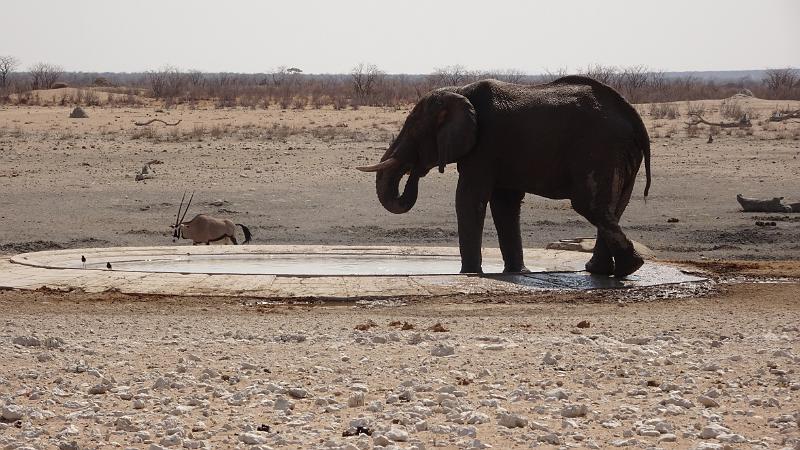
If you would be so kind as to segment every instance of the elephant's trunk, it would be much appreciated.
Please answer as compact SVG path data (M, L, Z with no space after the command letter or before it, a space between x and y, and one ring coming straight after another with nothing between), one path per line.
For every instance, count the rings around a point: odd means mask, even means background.
M386 170L377 172L376 177L376 189L379 200L386 210L395 214L401 214L410 210L414 205L417 200L419 177L413 173L409 176L402 194L399 194L399 184L408 167L401 167L401 168Z
M409 177L402 194L399 194L399 185L405 173L411 169L411 165L402 162L402 158L397 158L398 154L393 144L386 152L381 159L381 163L374 167L381 167L376 173L376 189L379 200L386 210L395 214L401 214L410 210L414 205L417 199L419 176L412 172ZM396 161L392 164L385 164L390 161Z

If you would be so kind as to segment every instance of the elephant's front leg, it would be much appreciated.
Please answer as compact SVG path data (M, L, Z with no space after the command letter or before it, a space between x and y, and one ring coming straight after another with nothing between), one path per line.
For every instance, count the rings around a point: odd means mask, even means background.
M462 264L460 273L482 273L482 267L481 244L487 204L491 190L465 180L465 176L460 176L456 193L456 209L458 224L459 245Z
M490 202L493 220L497 231L500 247L504 262L504 272L527 272L528 270L524 265L522 244L520 228L520 207L525 194L519 191L502 189L496 189L492 194Z

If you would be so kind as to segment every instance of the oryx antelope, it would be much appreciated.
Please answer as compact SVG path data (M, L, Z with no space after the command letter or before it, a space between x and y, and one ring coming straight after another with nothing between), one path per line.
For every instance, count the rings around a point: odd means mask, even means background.
M210 245L210 243L228 239L235 245L238 245L235 235L235 226L241 227L245 237L243 244L248 243L251 239L251 234L249 228L242 224L235 224L231 220L218 218L203 214L199 214L187 222L183 221L187 213L193 197L193 192L181 217L181 212L185 196L184 192L181 202L173 229L173 242L178 239L183 238L193 240L193 245L202 244Z

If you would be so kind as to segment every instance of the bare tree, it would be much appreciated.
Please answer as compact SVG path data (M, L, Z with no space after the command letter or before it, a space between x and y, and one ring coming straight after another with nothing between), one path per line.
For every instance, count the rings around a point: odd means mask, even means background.
M382 81L384 74L375 64L366 64L362 62L355 66L351 71L352 82L354 94L362 103L371 98L377 85Z
M6 56L0 55L0 89L4 90L8 85L9 77L12 72L18 67L19 63L18 59L12 56Z
M436 84L441 85L454 86L464 84L471 75L470 71L464 66L459 64L436 68L435 69L431 76Z
M642 90L647 84L649 77L649 71L647 67L643 65L637 65L623 68L620 75L620 88L629 102L634 103L638 102Z
M772 91L774 96L785 96L795 87L800 85L800 73L797 69L789 68L772 69L766 70L763 81L768 90Z
M193 86L197 87L203 85L205 77L203 72L195 69L187 70L186 77L187 81Z
M527 75L524 71L517 69L505 69L501 70L493 71L487 74L489 78L494 78L501 81L518 84L522 83Z
M167 65L157 71L147 72L147 76L153 96L157 98L173 98L181 94L184 90L187 79L186 75L176 67Z
M31 75L31 89L50 89L53 85L63 73L63 69L61 66L47 63L40 62L30 67L29 71Z
M587 76L597 80L610 86L618 86L621 75L619 69L613 66L604 66L600 64L596 64L592 65L588 65L584 73Z
M279 66L272 71L271 76L272 82L274 86L280 86L285 83L288 75L286 66Z
M553 71L548 70L550 69L544 69L543 73L539 77L541 82L546 83L551 82L568 74L568 68L560 68Z

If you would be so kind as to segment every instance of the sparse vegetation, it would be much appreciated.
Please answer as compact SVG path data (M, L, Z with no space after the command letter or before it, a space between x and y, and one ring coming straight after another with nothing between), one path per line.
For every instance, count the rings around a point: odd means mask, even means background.
M42 63L32 67L30 72L6 75L6 96L0 95L0 102L23 104L43 104L24 94L32 89L52 87L56 80L85 91L89 88L122 95L109 96L108 104L137 106L146 96L163 103L164 107L213 105L218 108L242 107L251 109L268 108L273 104L283 109L327 108L342 109L367 105L400 108L414 103L429 90L448 85L460 85L488 78L524 84L544 83L568 74L567 70L546 71L541 75L530 75L516 69L484 71L470 69L463 65L441 66L428 75L387 74L373 64L362 63L355 66L349 74L307 74L297 68L278 67L270 73L243 74L225 73L206 73L195 70L185 71L173 66L138 74L80 73L64 73L60 67ZM665 117L675 116L671 107L661 105L681 101L693 102L697 100L726 99L738 94L767 99L800 99L800 76L796 69L769 69L762 79L745 79L723 83L690 75L674 76L639 65L626 67L606 66L594 64L575 72L594 78L615 88L631 102L660 104L649 113ZM701 103L689 103L689 113L705 113ZM73 99L71 103L92 105L94 98L90 97L87 104L83 99ZM3 82L3 65L0 63L0 86Z
M664 103L651 103L650 106L650 114L652 118L657 119L675 119L680 117L678 106L674 104Z

